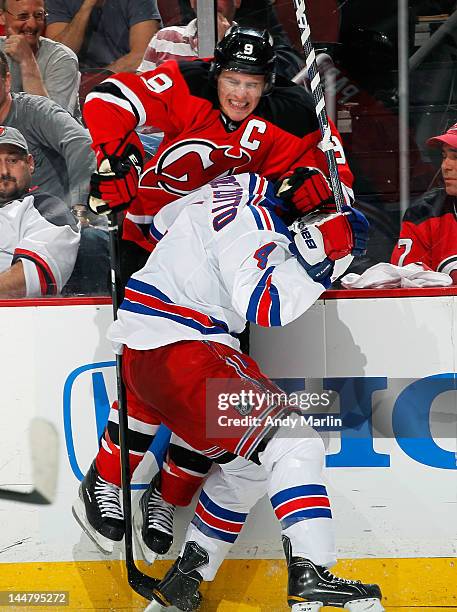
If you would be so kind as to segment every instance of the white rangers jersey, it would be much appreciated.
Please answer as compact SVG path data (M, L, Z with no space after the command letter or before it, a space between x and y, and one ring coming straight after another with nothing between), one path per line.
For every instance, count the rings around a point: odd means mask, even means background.
M26 297L34 297L56 294L61 291L72 272L77 255L80 237L74 217L62 201L47 194L30 194L19 200L14 200L0 207L0 272L4 271L18 261L22 261L26 285Z
M264 326L282 326L297 318L313 304L326 288L310 278L295 256L292 235L275 211L281 203L274 197L272 184L255 174L240 174L219 178L190 194L165 206L154 218L151 233L159 241L144 267L132 275L126 287L125 298L118 312L118 320L112 324L108 335L118 351L123 343L133 349L150 349L184 340L212 340L239 349L238 335L249 321Z

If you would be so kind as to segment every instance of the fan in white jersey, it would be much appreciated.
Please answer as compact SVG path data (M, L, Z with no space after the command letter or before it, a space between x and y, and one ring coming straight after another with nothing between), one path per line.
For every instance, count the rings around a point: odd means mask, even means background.
M56 197L29 191L31 186L34 163L22 134L14 128L0 126L0 298L34 297L55 294L61 291L71 274L76 259L80 237L75 220L66 206Z

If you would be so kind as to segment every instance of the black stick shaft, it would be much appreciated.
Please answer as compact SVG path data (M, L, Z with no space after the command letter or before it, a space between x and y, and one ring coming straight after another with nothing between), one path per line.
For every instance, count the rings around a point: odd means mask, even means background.
M133 550L132 525L131 479L129 459L128 418L126 392L122 377L122 355L116 355L116 375L119 421L119 437L123 507L125 532L125 551L128 582L133 589L147 599L152 599L152 592L158 581L142 573L135 565ZM117 312L120 305L122 284L120 267L118 215L111 212L108 217L110 264L111 268L111 292L114 320L117 320Z
M125 548L127 567L133 560L131 494L128 436L128 418L125 387L122 378L122 355L116 355L116 374L119 420L119 425L121 468L122 490L125 530ZM120 292L121 282L119 248L119 238L118 217L117 213L111 213L108 217L110 261L111 267L111 292L113 308L113 319L117 320L117 312L120 305Z
M311 34L309 24L307 23L305 1L301 0L294 0L298 27L300 31L302 44L305 56L307 69L311 85L311 92L314 100L315 108L320 130L322 136L321 147L325 154L329 172L330 181L335 200L336 208L339 213L345 202L337 165L331 131L325 106L325 100L321 83L314 50L311 41Z

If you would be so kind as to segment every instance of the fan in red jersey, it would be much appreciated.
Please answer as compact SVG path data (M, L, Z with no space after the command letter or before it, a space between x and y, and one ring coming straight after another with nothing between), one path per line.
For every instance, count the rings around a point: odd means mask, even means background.
M448 274L453 278L453 283L457 285L457 213L456 209L457 195L457 124L453 124L446 133L429 139L426 143L433 147L442 147L442 157L441 170L445 188L438 188L426 193L405 212L398 242L392 254L391 263L401 266L411 263L421 262L433 270Z
M91 134L99 168L104 160L109 160L111 174L93 174L91 208L98 213L116 211L128 205L123 230L124 276L128 277L142 266L160 236L152 219L165 205L200 188L214 179L247 172L256 172L275 182L283 200L303 213L318 209L332 212L333 195L329 185L325 155L319 147L321 138L312 97L304 88L276 74L275 57L268 31L234 26L216 47L214 59L198 59L186 62L167 61L154 70L139 75L123 73L112 76L98 86L86 98L84 117ZM187 505L211 466L209 459L195 453L173 437L160 479L154 479L141 502L142 515L135 525L146 558L152 560L156 553L165 553L171 544L174 504ZM101 487L120 487L118 413L114 405L95 461L88 474L94 483L102 482ZM159 423L146 422L137 403L129 398L129 435L131 472L138 465L148 448ZM87 507L81 522L95 540L112 549L112 540L122 540L124 529L121 507L112 508L108 515L94 518ZM135 129L153 125L164 131L164 138L155 156L142 168L142 147ZM346 161L339 134L332 123L333 141L345 198L349 205L352 199L352 175ZM115 490L110 499L117 499Z

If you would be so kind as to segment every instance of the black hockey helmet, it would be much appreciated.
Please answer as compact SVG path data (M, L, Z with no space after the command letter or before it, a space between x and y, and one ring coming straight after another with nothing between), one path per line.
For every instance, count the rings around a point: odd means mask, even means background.
M211 74L214 78L223 70L230 70L243 73L265 75L265 85L264 94L269 92L273 87L275 80L275 61L276 57L273 48L273 40L268 31L259 29L235 25L228 29L224 37L215 47L214 58L211 68Z

